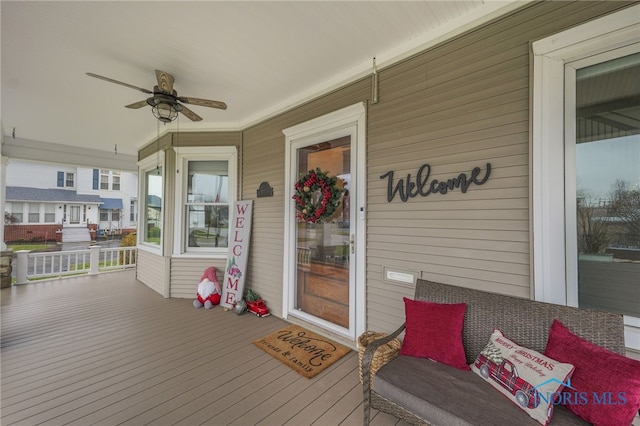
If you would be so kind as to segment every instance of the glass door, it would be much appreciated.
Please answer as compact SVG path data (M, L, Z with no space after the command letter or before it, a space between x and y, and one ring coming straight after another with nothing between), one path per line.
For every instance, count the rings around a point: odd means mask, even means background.
M317 186L313 189L307 187L302 189L302 193L308 192L308 196L303 196L307 205L314 206L307 210L300 204L301 211L297 208L295 241L296 246L295 297L295 310L346 329L350 326L350 277L351 255L353 251L354 233L351 228L350 195L351 167L351 135L335 139L319 142L297 148L297 162L296 166L298 179L311 176L335 178L334 189L342 193L332 214L317 220L304 212L323 210L323 198L327 191Z
M80 222L80 215L81 209L79 205L70 205L69 208L69 223L72 224L79 224Z

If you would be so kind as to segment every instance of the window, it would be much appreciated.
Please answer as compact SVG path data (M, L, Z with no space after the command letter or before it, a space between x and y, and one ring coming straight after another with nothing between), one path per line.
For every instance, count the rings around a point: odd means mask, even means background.
M163 202L163 165L158 165L141 173L144 177L143 184L144 206L143 215L140 232L142 236L141 242L155 246L161 246L162 238Z
M106 222L110 219L109 218L108 210L104 209L100 209L99 212L99 220L102 222Z
M75 185L75 177L74 173L70 172L58 171L57 174L57 187L74 187Z
M16 223L23 223L23 203L12 203L12 214L15 219L16 219Z
M229 237L228 232L230 207L235 200L236 188L236 151L234 147L211 147L206 150L185 148L181 149L179 161L182 170L186 171L182 176L181 194L176 199L181 204L178 208L181 213L181 219L182 227L176 227L180 235L176 239L180 245L175 247L175 251L179 253L191 252L222 253L226 254L227 250Z
M40 205L37 203L29 203L29 207L28 222L31 223L39 223L40 219L39 209Z
M107 170L100 170L100 189L103 190L108 190L109 188L109 176L110 172Z
M640 106L637 102L640 92L640 53L614 57L625 50L621 49L567 64L566 84L575 95L572 99L574 118L565 124L572 128L565 142L569 155L565 169L568 182L566 197L575 199L575 211L567 209L567 229L572 229L566 235L576 241L570 248L576 248L566 255L577 259L578 306L640 317L638 277L640 277L640 262L633 262L640 251L640 119ZM635 297L630 295L635 287Z
M119 209L116 209L112 210L112 221L115 222L119 222L120 218L120 211Z
M53 204L45 204L45 222L48 223L55 223L55 210L56 206Z
M120 173L118 172L113 172L112 181L112 190L117 191L121 190L120 189Z
M75 186L74 181L74 173L69 173L69 172L65 174L65 186L68 187L73 187Z
M640 5L620 11L533 43L534 62L532 159L534 287L536 299L548 302L601 309L625 314L626 347L640 349L640 313L637 304L637 279L640 262L621 259L623 246L637 252L638 241L623 206L631 206L631 211L639 211L633 207L640 179L640 130L637 99L639 92L637 76L639 72L638 43L634 38L640 29L637 19ZM596 263L589 252L613 253L613 259ZM618 269L630 270L631 281L619 274Z
M137 200L131 198L130 203L130 219L129 219L132 224L135 224L137 221Z

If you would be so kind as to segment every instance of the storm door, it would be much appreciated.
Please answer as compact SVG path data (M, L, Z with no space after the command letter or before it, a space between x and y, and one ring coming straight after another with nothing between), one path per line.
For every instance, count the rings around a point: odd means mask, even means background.
M285 262L285 317L292 316L353 339L363 326L364 284L356 278L365 275L357 272L364 262L362 245L364 210L358 207L365 199L360 195L357 169L364 169L358 165L358 125L354 122L325 131L288 140L288 183L291 189L287 202Z
M80 222L81 207L78 205L70 205L69 208L69 223L72 224L79 224Z
M322 220L314 222L305 220L300 217L296 217L296 266L295 309L345 328L349 328L349 304L352 231L350 222L349 183L350 179L351 141L350 135L336 139L297 148L297 175L301 177L318 175L324 173L335 178L335 191L343 191L334 213ZM315 190L310 198L311 203L318 206L315 210L322 209L323 190Z

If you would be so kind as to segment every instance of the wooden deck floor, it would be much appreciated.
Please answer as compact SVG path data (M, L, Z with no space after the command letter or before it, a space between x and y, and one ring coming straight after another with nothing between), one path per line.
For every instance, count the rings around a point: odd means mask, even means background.
M193 308L191 300L165 299L136 280L133 271L36 283L1 290L1 425L173 425L226 424L249 425L362 425L362 392L358 377L358 355L354 351L314 378L306 379L254 346L251 342L284 326L286 322L275 317L258 318L250 314L239 316L218 307L208 311ZM375 412L372 424L379 426L405 424L386 414Z

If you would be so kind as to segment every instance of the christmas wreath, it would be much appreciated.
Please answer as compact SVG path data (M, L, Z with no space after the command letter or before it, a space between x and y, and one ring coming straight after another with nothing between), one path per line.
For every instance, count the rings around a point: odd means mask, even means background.
M296 194L292 197L295 201L298 218L307 222L313 223L320 222L332 216L340 204L341 197L346 190L337 186L337 177L330 177L319 168L314 170L309 170L307 174L298 180L294 186Z

